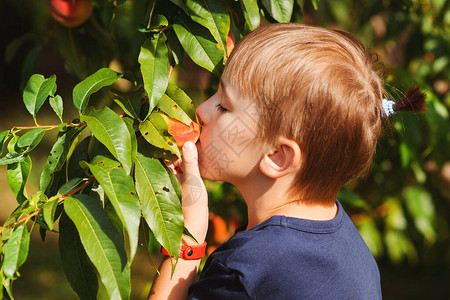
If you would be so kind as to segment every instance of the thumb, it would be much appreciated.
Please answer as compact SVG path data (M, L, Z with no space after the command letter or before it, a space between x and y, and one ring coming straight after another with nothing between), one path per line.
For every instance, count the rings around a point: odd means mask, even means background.
M198 153L196 145L192 142L188 141L183 145L182 150L182 157L181 168L186 175L189 174L200 177L200 175L198 163Z

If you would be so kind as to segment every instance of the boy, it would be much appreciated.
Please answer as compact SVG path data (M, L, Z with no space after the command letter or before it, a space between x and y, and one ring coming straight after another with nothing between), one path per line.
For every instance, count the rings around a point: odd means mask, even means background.
M172 279L170 258L163 260L149 296L153 299L268 299L381 299L380 279L377 264L363 240L336 198L339 189L348 181L363 173L370 165L382 127L381 118L387 115L382 109L383 85L376 60L359 41L345 33L296 24L273 24L253 31L239 42L228 60L217 93L198 107L197 113L203 128L197 145L186 143L183 148L182 174L177 174L183 188L183 210L186 226L201 245L204 241L208 224L207 193L200 178L230 182L239 189L248 207L248 225L212 253L206 263L199 281L193 284L200 260L180 259ZM190 239L184 239L183 244L195 245ZM190 188L197 188L197 193L191 193Z

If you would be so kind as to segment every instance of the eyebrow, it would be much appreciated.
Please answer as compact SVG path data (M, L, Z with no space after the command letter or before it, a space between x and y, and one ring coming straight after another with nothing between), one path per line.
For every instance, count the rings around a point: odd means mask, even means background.
M227 86L222 80L223 79L220 79L220 83L219 83L221 86L226 99L225 102L231 105L232 105L231 98L230 99L230 94L231 93L227 92L228 87Z

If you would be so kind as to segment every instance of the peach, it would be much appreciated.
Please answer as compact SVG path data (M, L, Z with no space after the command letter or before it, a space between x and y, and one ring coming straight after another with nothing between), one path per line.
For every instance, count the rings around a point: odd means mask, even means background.
M165 121L168 126L168 131L174 138L177 144L177 146L181 148L185 142L190 141L196 143L199 137L200 133L200 127L198 123L191 121L191 125L187 125L182 122L175 119L169 117L162 113L158 113L163 117Z
M80 25L86 21L91 15L93 10L93 0L47 0L47 5L49 9L51 15L60 23L65 26L70 27L75 27Z

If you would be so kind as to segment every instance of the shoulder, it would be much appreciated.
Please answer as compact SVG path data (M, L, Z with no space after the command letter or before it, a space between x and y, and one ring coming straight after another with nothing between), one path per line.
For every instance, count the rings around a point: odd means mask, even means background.
M369 250L353 224L339 204L340 210L335 218L329 221L315 221L279 216L275 216L249 230L237 233L232 239L218 248L211 258L211 265L218 262L228 269L234 272L245 289L250 296L261 295L275 295L282 290L286 298L305 298L314 295L326 298L326 289L342 289L344 293L351 284L360 288L362 293L368 292L366 286L372 286L372 293L378 293L379 287L379 275L376 263Z

